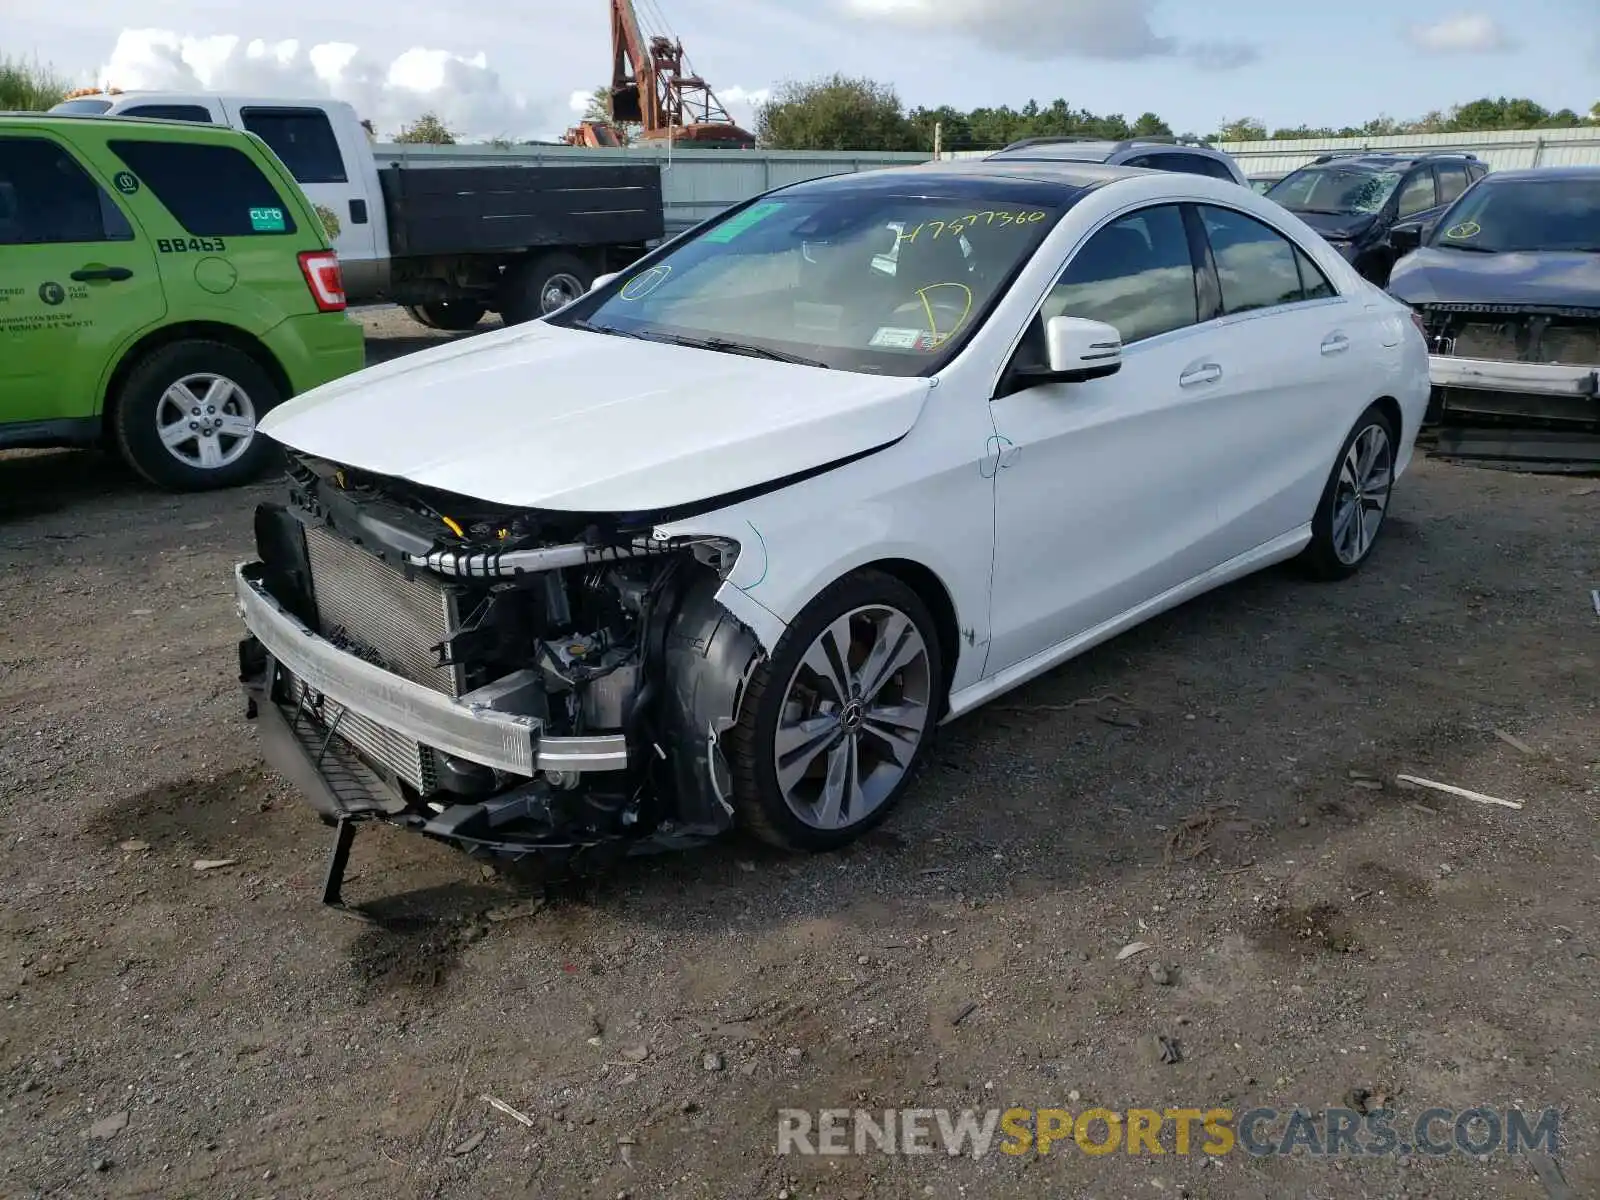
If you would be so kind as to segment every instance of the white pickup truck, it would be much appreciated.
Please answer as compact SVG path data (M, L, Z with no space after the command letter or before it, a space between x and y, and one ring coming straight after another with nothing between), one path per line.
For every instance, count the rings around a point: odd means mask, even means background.
M405 306L423 324L442 329L470 329L491 309L511 324L544 315L585 293L596 276L620 269L665 234L659 167L643 164L405 168L380 162L353 106L333 99L289 100L201 93L113 91L72 97L55 106L55 112L221 124L250 131L265 141L285 164L322 217L341 262L346 292L352 304L391 302Z

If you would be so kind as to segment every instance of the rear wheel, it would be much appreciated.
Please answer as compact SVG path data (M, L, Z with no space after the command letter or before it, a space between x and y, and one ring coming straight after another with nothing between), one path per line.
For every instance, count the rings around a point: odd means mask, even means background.
M486 313L488 307L478 303L458 300L437 302L429 304L406 307L406 312L418 323L433 329L448 331L463 331L475 327Z
M1399 434L1390 415L1376 404L1364 411L1341 448L1312 522L1312 540L1303 554L1303 562L1315 576L1325 579L1342 579L1352 574L1366 562L1384 524L1392 491Z
M134 469L150 483L175 491L195 491L235 486L256 477L269 463L275 450L270 442L256 432L257 422L282 401L282 392L255 358L228 344L189 339L164 346L150 353L131 370L115 400L113 427L118 449Z
M861 571L834 584L802 612L749 682L739 724L726 737L739 822L760 839L784 848L818 851L841 847L881 822L900 798L931 738L942 701L943 678L939 644L932 618L918 594L899 580L876 571Z
M576 256L565 253L551 253L519 262L507 268L501 280L499 308L507 325L521 323L548 315L586 294L594 278L593 270Z

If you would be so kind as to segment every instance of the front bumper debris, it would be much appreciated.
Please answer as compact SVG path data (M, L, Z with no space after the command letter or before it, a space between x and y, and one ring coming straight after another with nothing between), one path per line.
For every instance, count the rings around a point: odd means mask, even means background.
M539 719L493 710L474 703L473 692L456 699L389 672L333 645L285 609L262 585L258 564L243 564L235 569L235 593L240 614L248 629L275 662L299 679L308 690L348 710L444 753L530 779L540 771L583 772L624 771L629 765L626 737L621 734L561 738L544 736Z
M1600 396L1600 368L1580 365L1523 362L1459 357L1447 355L1430 355L1430 380L1433 386L1551 396L1592 397Z

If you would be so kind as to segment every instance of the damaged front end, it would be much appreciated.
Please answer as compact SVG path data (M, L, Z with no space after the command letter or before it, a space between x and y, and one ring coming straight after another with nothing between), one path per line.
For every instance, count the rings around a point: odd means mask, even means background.
M1600 308L1495 304L1437 303L1414 305L1423 320L1429 344L1433 390L1428 422L1435 426L1435 455L1516 469L1556 472L1588 472L1600 469Z
M292 458L288 503L260 505L256 513L258 560L236 568L236 596L250 635L240 644L241 679L268 759L326 820L341 827L324 899L335 901L354 822L378 818L485 856L514 860L541 854L569 864L685 845L717 835L733 824L731 784L717 741L738 719L745 682L762 653L755 636L714 599L739 547L722 540L663 541L652 538L653 514L584 514L508 511L303 456Z

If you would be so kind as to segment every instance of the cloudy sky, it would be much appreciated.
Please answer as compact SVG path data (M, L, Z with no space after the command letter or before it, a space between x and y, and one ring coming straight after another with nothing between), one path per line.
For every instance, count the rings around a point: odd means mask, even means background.
M1600 97L1600 0L1342 0L1337 4L1260 0L839 0L635 0L646 29L680 35L696 66L742 120L774 84L838 70L892 83L908 104L972 106L1065 98L1074 106L1129 115L1155 110L1177 129L1207 133L1228 118L1250 114L1275 125L1355 123L1382 112L1403 118L1485 94L1529 96L1548 106L1586 109ZM330 93L352 101L386 133L430 106L469 137L555 136L572 121L573 96L604 82L610 66L606 0L283 0L249 7L217 0L74 0L60 4L0 0L5 51L35 56L75 80L123 87L200 87L286 96Z

